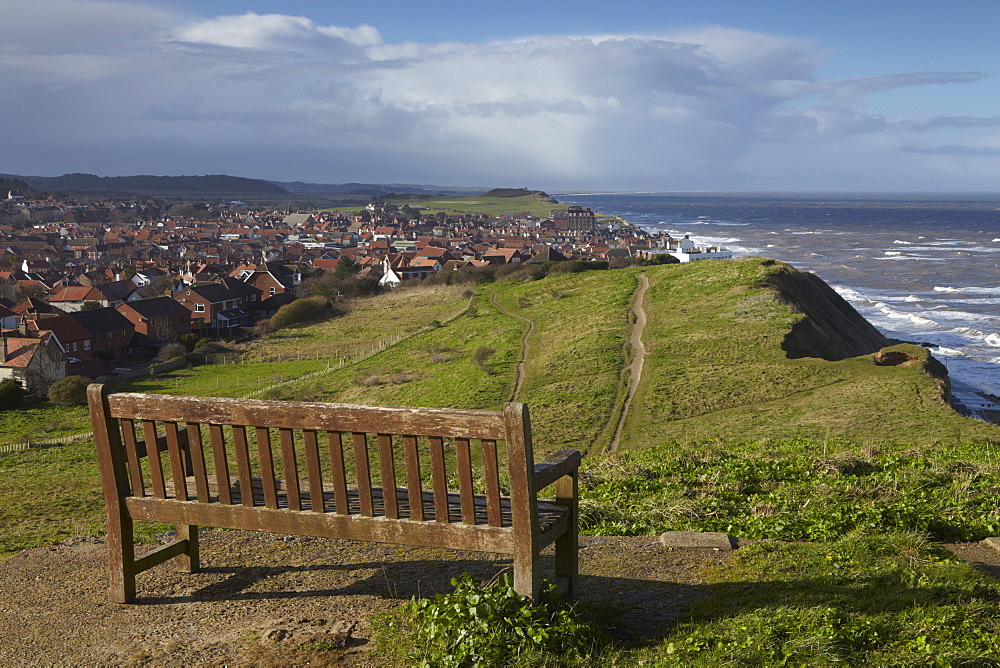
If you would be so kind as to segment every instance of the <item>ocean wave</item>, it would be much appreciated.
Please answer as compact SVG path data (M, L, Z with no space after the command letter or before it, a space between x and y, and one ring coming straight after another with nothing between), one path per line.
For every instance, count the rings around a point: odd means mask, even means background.
M912 244L912 242L901 240L894 240L893 243L896 244L904 244L908 245Z
M885 255L890 256L898 256L902 255L902 252L896 251L885 251Z
M995 347L1000 347L1000 335L994 333L989 335L985 337L985 342L989 345Z
M934 286L933 290L936 292L951 293L982 294L992 294L996 292L998 288L982 287L976 287L972 286L966 287Z
M962 351L958 349L941 346L937 346L932 349L933 354L949 357L966 357L966 354Z

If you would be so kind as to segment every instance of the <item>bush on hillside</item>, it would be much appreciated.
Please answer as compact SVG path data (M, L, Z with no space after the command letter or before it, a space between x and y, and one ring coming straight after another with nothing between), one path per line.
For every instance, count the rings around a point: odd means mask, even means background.
M296 300L279 308L275 314L270 320L270 325L275 330L279 330L291 325L314 319L322 315L326 311L331 308L328 299L320 296L316 296Z
M164 361L171 360L186 355L188 350L185 344L181 343L171 343L161 348L159 354L160 359Z
M201 346L211 342L211 338L203 337L196 333L188 333L179 337L178 341L183 344L188 352L192 351Z
M78 375L71 375L56 381L50 387L48 393L48 400L54 404L61 406L75 406L87 404L87 387L92 382L88 378Z
M0 411L11 409L20 405L25 395L25 392L19 381L12 379L8 379L0 382Z

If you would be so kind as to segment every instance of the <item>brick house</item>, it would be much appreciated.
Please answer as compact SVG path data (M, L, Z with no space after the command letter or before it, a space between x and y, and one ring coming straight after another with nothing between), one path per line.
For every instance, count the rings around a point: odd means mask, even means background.
M170 297L162 296L153 298L127 302L118 306L116 310L133 323L136 332L160 341L175 341L181 336L191 332L192 327L190 310Z
M208 283L188 286L174 295L173 299L191 311L192 330L212 330L253 324L250 313L239 306L241 297L220 283Z
M128 348L135 330L135 325L114 308L106 307L102 308L71 313L66 316L71 318L88 330L94 336L94 355L99 358L117 360L130 358Z

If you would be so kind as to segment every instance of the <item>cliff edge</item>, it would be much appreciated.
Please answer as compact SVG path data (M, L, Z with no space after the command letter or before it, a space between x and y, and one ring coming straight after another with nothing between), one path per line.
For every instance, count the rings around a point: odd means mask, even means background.
M816 357L831 361L873 354L885 347L900 343L884 336L823 280L814 274L800 271L789 265L771 260L766 260L761 263L772 268L765 279L765 285L776 292L779 300L804 317L792 327L781 346L789 358Z

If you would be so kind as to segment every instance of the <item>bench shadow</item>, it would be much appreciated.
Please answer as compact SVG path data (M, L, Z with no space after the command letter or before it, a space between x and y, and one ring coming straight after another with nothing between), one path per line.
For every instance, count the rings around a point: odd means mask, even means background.
M178 574L181 588L185 578L212 579L209 583L180 595L142 596L142 590L134 603L138 605L169 605L193 603L300 599L314 597L360 596L407 601L413 598L430 598L453 591L451 580L466 572L482 582L512 570L511 558L493 559L424 559L389 561L372 560L345 564L314 564L303 566L250 566L246 567L212 566L203 568L196 574ZM709 595L709 586L627 577L615 577L580 574L578 582L580 604L585 615L610 632L620 644L643 645L666 636L695 602ZM552 559L543 559L542 578L553 579Z

